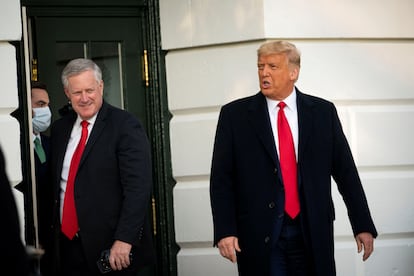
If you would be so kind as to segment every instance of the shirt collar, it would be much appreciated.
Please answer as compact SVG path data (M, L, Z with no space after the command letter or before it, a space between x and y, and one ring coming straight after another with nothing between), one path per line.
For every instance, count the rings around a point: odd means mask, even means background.
M95 122L97 117L97 112L94 116L87 120L86 121L88 122L91 127L92 124L93 126ZM78 114L75 124L77 126L81 125L79 124L84 120L82 119L81 118Z
M297 110L296 101L297 96L296 94L296 90L295 87L288 97L283 100L288 108L293 111L295 111ZM280 101L270 99L266 97L266 99L269 111L270 110L276 110L276 108Z
M39 139L41 142L41 138L40 133L36 134L35 135L33 132L32 137L33 142L34 142L36 138L40 138Z

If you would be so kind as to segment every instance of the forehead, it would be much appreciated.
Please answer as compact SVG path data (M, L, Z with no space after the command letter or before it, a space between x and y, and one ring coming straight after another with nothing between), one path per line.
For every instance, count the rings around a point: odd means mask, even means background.
M94 72L90 70L88 70L72 76L68 77L68 81L69 87L74 88L79 88L87 86L94 86L98 83L99 83L96 79Z
M47 91L43 89L39 88L34 88L32 89L31 90L31 97L34 99L42 99L44 100L49 98L48 95Z
M287 61L287 55L283 53L277 53L273 54L261 55L258 57L258 63L279 63Z

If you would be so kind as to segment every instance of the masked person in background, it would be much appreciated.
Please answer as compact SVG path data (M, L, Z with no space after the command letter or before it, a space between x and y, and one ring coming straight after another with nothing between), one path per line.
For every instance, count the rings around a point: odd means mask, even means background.
M48 170L49 148L49 137L42 133L47 130L51 122L51 112L49 106L49 97L46 84L39 82L31 82L31 89L32 124L33 129L33 133L32 137L34 153L36 188L37 201L38 229L39 239L41 247L45 248L48 238L47 232L49 223L46 218L49 208L48 200L51 198L51 189L49 188L47 174ZM26 240L30 245L35 240L34 235L33 219L29 207L32 203L31 195L28 188L25 183L22 185L17 185L16 188L24 193L26 210L25 223ZM43 276L48 275L46 261L47 257L43 256L40 265Z
M33 114L32 115L33 136L34 146L35 171L37 190L38 221L39 227L39 239L41 247L45 248L45 255L41 258L40 269L42 273L42 276L46 276L50 275L50 265L48 261L49 257L48 253L48 240L50 240L49 231L49 227L50 223L47 218L46 214L50 211L50 206L49 201L52 197L52 190L47 176L49 164L49 137L43 133L49 128L51 121L51 112L49 106L50 103L46 84L39 82L32 82L31 87L31 102Z

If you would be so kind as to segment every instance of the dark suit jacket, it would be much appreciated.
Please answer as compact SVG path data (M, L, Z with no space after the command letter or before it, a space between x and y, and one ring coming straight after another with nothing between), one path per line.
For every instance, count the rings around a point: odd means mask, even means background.
M96 263L102 251L110 248L115 240L120 240L132 244L134 254L132 268L137 268L154 261L154 252L148 215L152 185L152 174L149 142L142 126L134 116L104 102L99 112L83 153L77 173L74 190L81 239L87 260L91 269L98 273ZM52 180L55 189L54 226L57 241L60 233L60 216L59 212L61 171L68 141L77 115L72 112L54 123L51 130L51 164Z
M46 158L46 163L41 163L37 154L34 152L35 173L36 181L37 211L39 230L38 231L40 243L42 247L48 246L46 244L50 239L50 221L47 221L48 217L47 214L50 210L51 187L48 175L49 155L49 137L40 133L42 146L45 152ZM32 191L31 187L32 183L24 181L15 186L15 187L24 194L25 208L27 210L25 214L25 222L26 226L25 228L26 234L25 232L26 241L33 246L35 240L34 225L33 227L34 219L32 214L33 210L32 205L33 204Z
M46 276L53 275L52 270L51 252L49 251L51 246L51 223L49 214L53 203L51 201L53 189L49 177L50 153L50 138L44 134L40 134L42 146L45 152L47 162L41 163L38 155L34 151L36 186L37 190L38 226L39 241L42 248L45 249L45 254L41 257L40 267L42 276Z
M237 100L222 107L217 127L212 163L210 192L214 226L214 244L226 236L238 236L241 251L238 255L239 274L244 275L268 275L270 247L278 239L284 215L284 194L276 148L269 118L265 97L260 92L253 96ZM345 137L334 105L326 100L301 93L297 89L297 101L299 130L298 161L298 177L301 208L301 221L306 243L312 252L316 274L322 276L335 275L333 229L333 223L335 216L331 192L331 176L334 178L347 206L350 220L355 235L361 232L370 232L376 237L377 233L370 214L365 196L349 146Z
M43 245L50 240L50 234L49 230L50 226L50 221L47 221L47 217L46 215L50 210L50 202L47 201L50 199L52 188L49 180L48 175L50 152L50 144L49 137L40 133L41 138L41 142L46 156L46 163L41 163L36 153L34 153L35 161L35 171L37 190L38 213L39 227L39 235L40 243Z

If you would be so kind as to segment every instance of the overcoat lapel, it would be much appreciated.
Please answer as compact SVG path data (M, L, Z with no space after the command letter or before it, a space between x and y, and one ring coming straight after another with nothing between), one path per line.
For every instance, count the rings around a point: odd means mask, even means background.
M312 130L313 124L313 113L312 111L313 107L313 103L307 100L306 96L302 93L296 88L297 94L297 99L298 121L299 136L298 149L298 164L300 164L302 156L305 152L308 141Z
M253 97L248 109L249 115L249 122L252 126L259 138L262 144L266 151L274 162L275 166L278 166L277 153L274 139L269 118L267 105L266 100L262 93L260 92Z

